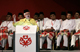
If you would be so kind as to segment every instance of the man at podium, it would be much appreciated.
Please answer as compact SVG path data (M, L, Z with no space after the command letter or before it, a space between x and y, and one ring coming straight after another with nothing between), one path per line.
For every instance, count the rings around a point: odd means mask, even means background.
M26 10L24 10L24 16L25 18L24 19L20 19L20 21L14 23L14 25L16 28L17 29L17 25L21 26L20 25L24 25L25 27L26 25L31 25L32 26L32 25L36 25L37 26L37 22L34 19L30 18L30 13L29 10L26 9ZM19 50L16 46L20 44L18 44L18 40L17 40L18 38L16 38L18 36L18 34L16 29L16 33L17 35L14 36L15 37L15 43L14 44L15 44L15 49L14 50L15 52L19 51L20 52L21 51L22 52L22 50ZM33 40L33 42L31 46L34 46L36 42L38 42L36 38L36 41L34 41L35 40L35 38L32 39ZM31 49L30 47L27 47L27 49L23 48L22 46L21 49L23 49L24 51L31 51L31 50L29 50L29 48ZM33 49L33 52L38 49L37 48L35 49L35 48L32 48ZM33 37L37 35L37 33L36 33L36 35L33 35L34 33L32 35L29 35L29 36L33 36ZM24 32L20 31L20 33L25 34ZM39 28L37 27L37 32L38 32ZM21 34L19 34L20 36ZM31 30L34 31L34 30ZM27 30L26 33L27 33ZM33 28L32 29L33 29ZM19 30L19 29L18 29ZM29 31L28 31L29 32ZM16 36L16 37L15 37ZM37 37L36 37L37 38ZM15 43L16 43L16 44ZM36 44L37 45L37 44ZM20 47L19 47L20 48Z
M19 25L37 25L36 21L34 19L30 18L30 13L28 9L24 10L24 17L26 18L22 19L19 19L21 20L15 23L14 22L14 26ZM39 29L40 28L37 28L37 32Z

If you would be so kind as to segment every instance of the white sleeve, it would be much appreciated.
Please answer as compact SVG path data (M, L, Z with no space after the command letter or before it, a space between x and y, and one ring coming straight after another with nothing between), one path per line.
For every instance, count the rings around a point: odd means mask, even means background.
M76 26L76 33L80 28L80 20Z
M0 29L3 25L3 21L0 26Z
M50 29L52 27L51 22L51 20L47 20L49 21L46 21L45 25L43 26L43 30L48 29Z
M71 25L70 23L71 27L70 29L69 27L69 31L76 29L75 28L75 21L73 19Z
M40 22L37 22L38 27L40 27Z
M63 24L61 24L60 27L60 31L63 30Z
M12 30L13 33L15 30L15 26L14 28L13 23L12 21L11 26L12 27L8 28L8 31Z
M43 31L44 30L46 29L47 21L43 27Z

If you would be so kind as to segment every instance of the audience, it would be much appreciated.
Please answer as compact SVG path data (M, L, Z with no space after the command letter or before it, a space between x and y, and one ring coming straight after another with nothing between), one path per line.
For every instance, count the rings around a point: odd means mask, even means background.
M16 21L16 17L15 13L12 17L12 13L8 12L6 17L6 21L2 22L0 26L0 33L2 33L2 34L1 36L3 35L5 36L1 38L0 41L0 43L3 45L0 45L0 49L4 50L7 40L8 40L8 44L9 44L8 50L12 50L12 39L14 38L13 35L13 31L14 33L16 28L14 28L18 25L37 25L37 32L39 33L40 39L40 50L41 50L44 48L42 47L45 40L47 40L47 49L45 50L51 50L52 48L52 44L53 38L56 38L53 36L56 36L57 39L55 39L56 45L56 47L57 45L56 50L60 50L61 46L60 48L60 44L63 36L64 43L63 44L64 47L63 50L68 50L68 44L69 42L70 43L69 41L68 43L68 38L70 35L71 37L71 43L70 48L70 50L74 50L75 49L75 45L76 39L77 41L80 34L80 17L79 19L80 15L80 12L78 11L76 11L74 16L75 18L76 19L71 19L73 15L71 11L68 11L66 15L66 12L61 12L61 19L58 20L56 17L56 13L55 12L51 12L50 14L50 18L46 17L44 17L44 13L42 12L37 13L37 11L34 15L32 19L30 16L30 13L28 9L27 9L23 11L25 12L23 13L18 13L18 20L20 21ZM71 33L73 30L74 32L75 33L71 36ZM55 35L55 31L56 33L57 31L57 35ZM13 20L12 22L12 18L13 16ZM7 33L5 34L4 35L3 33Z

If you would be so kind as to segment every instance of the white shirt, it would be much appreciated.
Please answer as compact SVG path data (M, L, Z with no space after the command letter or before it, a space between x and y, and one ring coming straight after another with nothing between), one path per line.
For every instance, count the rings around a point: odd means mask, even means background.
M75 21L75 26L77 27L78 24L80 20L80 18L76 19L74 19ZM76 33L77 31L75 27Z
M3 22L2 22L0 27L4 27L7 26L8 27L8 31L13 30L11 31L15 31L15 27L13 25L13 21L5 21Z
M41 20L38 22L40 30L43 30L43 26L44 26L46 22L47 20L48 22L49 18L43 18L45 19Z
M36 20L38 26L39 28L39 22L40 21Z
M80 31L80 20L76 26L76 31L77 33L79 29Z
M51 29L52 26L55 30L59 30L60 28L60 21L58 20L54 20L54 21L50 19L45 23L45 24L43 28L43 30L47 29Z
M62 22L60 30L68 29L70 32L72 32L70 31L75 29L75 21L71 19L70 20L66 19L66 20Z

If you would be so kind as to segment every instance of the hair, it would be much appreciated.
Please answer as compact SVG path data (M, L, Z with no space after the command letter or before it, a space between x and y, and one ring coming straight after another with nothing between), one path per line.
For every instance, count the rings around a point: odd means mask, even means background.
M41 13L43 15L45 14L43 12L39 12L39 17Z
M73 15L72 11L68 11L68 14L71 14L71 17Z
M29 11L30 10L26 9L25 8L24 13L29 12Z
M66 12L61 12L61 15L65 15L66 17Z
M79 13L80 16L80 11L76 11L78 13Z
M18 16L18 18L20 14L21 15L23 16L23 13L19 13Z
M12 13L8 12L7 15L10 15L12 18Z
M37 15L39 18L39 13L36 12L34 15Z
M50 12L50 15L54 14L55 15L57 14L54 12Z

